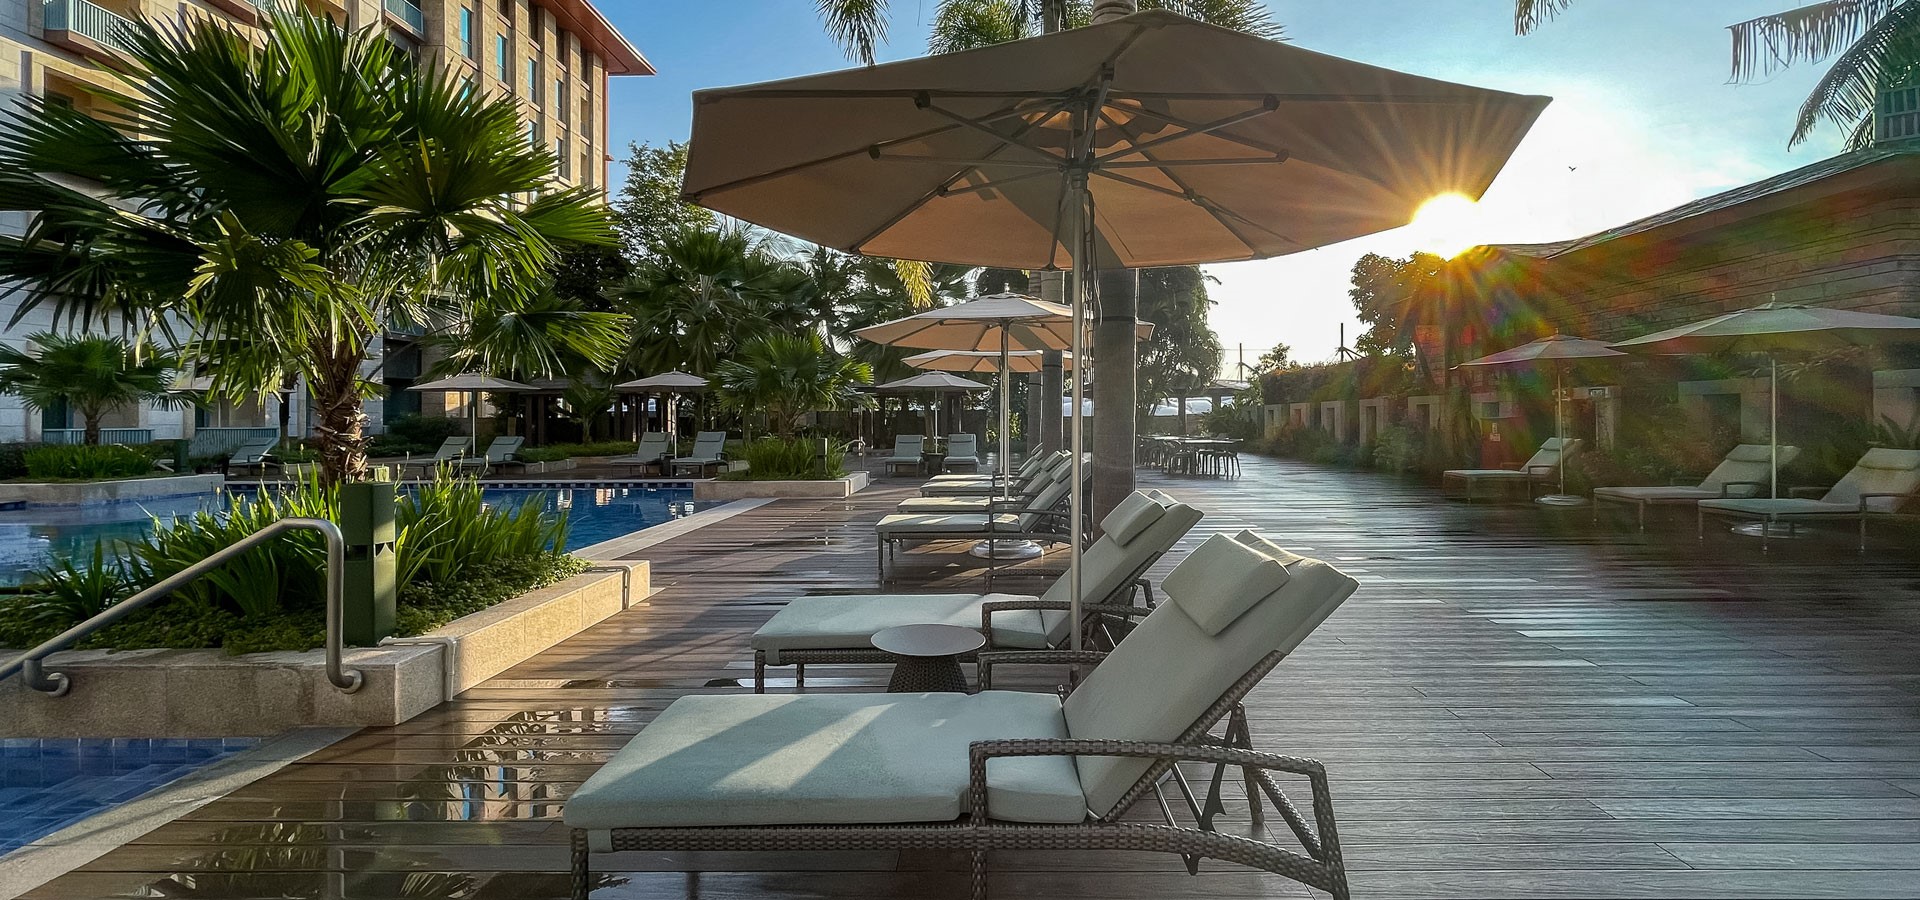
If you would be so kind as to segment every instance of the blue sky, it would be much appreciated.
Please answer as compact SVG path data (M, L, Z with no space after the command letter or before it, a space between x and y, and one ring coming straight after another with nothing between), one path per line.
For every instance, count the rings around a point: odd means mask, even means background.
M1759 84L1728 85L1729 23L1799 5L1798 0L1586 0L1535 35L1513 35L1509 0L1271 0L1269 6L1293 43L1312 49L1439 78L1556 98L1481 204L1465 221L1403 229L1278 259L1206 267L1215 278L1213 324L1234 363L1234 347L1244 343L1249 361L1278 341L1292 345L1296 359L1330 358L1343 321L1350 341L1358 331L1345 290L1352 262L1366 251L1396 255L1444 244L1546 241L1578 236L1823 158L1838 150L1839 138L1830 131L1790 152L1785 146L1794 111L1820 73L1816 67L1789 70ZM616 79L611 91L613 146L686 138L694 89L781 78L847 66L848 60L820 29L812 0L600 0L599 6L661 71L657 77ZM881 50L883 60L922 55L933 0L893 0L890 43Z

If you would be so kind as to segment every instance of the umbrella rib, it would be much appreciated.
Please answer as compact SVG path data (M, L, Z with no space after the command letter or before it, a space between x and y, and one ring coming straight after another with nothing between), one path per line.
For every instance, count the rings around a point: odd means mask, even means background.
M1095 169L1094 174L1135 187L1192 202L1210 213L1227 216L1289 243L1299 243L1296 239L1272 230L1263 225L1215 204L1200 195L1176 191L1104 169Z
M1180 188L1187 200L1205 211L1252 254L1259 255L1259 251L1245 235L1207 202L1185 181L1179 177L1177 173L1163 169L1161 174ZM1149 152L1155 141L1142 145L1135 145L1131 153L1138 153L1149 163L1155 161L1155 155ZM1108 115L1103 109L1101 114L1104 119Z
M971 129L995 138L1000 143L995 150L1010 146L1016 147L1039 156L1051 163L1061 162L1060 157L1019 141L1020 137L1037 125L1036 121L1023 122L1022 127L1011 135L997 131L971 118L930 103L923 104L921 108L952 121L961 127ZM1067 101L1063 101L1047 110L1038 120L1043 120L1065 108Z
M1111 160L1141 152L1147 149L1183 139L1206 134L1272 113L1277 109L1277 103L1271 98L1260 108L1245 111L1208 122L1175 134L1163 136L1141 143L1136 142L1124 132L1120 124L1109 116L1107 110L1112 107L1103 108L1101 116L1120 133L1130 146L1129 150L1116 150L1093 160L1097 164L1110 164Z
M1042 169L1028 172L979 184L955 188L949 188L943 191L943 195L950 196L989 191L1003 188L1006 185L1036 178L1056 174L1057 170Z
M1143 106L1139 108L1128 108L1130 113L1154 117L1168 123L1191 131L1203 127L1204 123L1195 122L1175 115ZM1291 156L1289 151L1260 141L1221 130L1213 132L1222 139L1283 157ZM1117 99L1128 99L1123 96Z
M683 199L696 203L703 197L713 193L743 187L786 176L802 170L843 160L865 154L871 154L877 145L869 144L853 149L759 173L708 187L696 192L683 192ZM955 125L944 125L892 140L898 142L921 140L955 130Z

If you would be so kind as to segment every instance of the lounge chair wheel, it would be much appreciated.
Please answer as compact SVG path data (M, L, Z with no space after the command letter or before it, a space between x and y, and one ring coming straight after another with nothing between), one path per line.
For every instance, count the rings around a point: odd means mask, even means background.
M754 658L754 694L765 694L765 673L766 665L764 652L756 650Z
M805 667L805 663L797 663L794 665L795 691L799 692L804 689Z

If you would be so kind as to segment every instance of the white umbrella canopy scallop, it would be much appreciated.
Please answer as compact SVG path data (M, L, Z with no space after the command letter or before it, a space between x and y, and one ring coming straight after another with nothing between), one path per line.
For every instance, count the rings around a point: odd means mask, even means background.
M412 385L406 390L418 392L439 392L462 393L468 395L470 433L477 443L478 403L478 393L515 393L535 390L534 386L478 373L464 373ZM473 450L477 454L481 450L476 444Z

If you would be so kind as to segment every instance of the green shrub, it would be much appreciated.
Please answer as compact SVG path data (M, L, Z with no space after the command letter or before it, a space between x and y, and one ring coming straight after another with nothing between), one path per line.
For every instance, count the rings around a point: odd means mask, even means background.
M636 451L636 443L629 441L606 441L590 443L563 443L523 449L516 454L517 459L527 462L550 462L579 457L596 457L630 455Z
M735 476L748 480L824 480L844 477L845 443L826 438L826 456L824 473L819 459L823 438L790 438L766 437L744 444L737 452L737 456L748 464L748 470Z
M153 457L139 449L117 445L43 445L24 451L23 458L27 477L35 479L65 479L88 480L133 477L151 473L155 469Z
M447 438L464 435L465 423L461 420L442 417L427 417L416 415L402 415L388 421L385 426L385 436L396 441L424 447L429 451L437 449Z
M19 443L0 443L0 480L20 478L27 476L25 453L30 445Z

